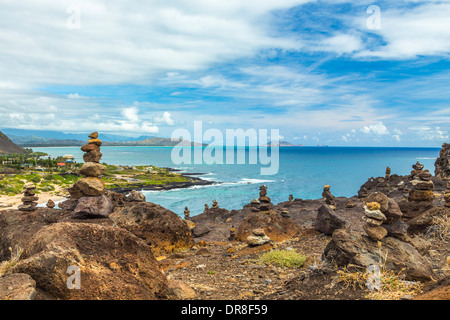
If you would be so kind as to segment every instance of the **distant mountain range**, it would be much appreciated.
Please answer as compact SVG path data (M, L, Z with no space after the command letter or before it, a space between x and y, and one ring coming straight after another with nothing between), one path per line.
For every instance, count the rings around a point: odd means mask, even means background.
M5 129L4 131L15 144L25 147L57 147L80 146L85 145L88 139L87 134L77 134L49 131L28 130L14 129ZM103 142L103 146L174 146L178 145L185 146L200 146L201 144L181 140L173 141L169 138L164 138L148 136L141 136L136 138L110 134L101 134L100 138Z
M26 152L25 149L19 146L10 140L4 133L0 132L0 154L9 154L16 153L21 154Z

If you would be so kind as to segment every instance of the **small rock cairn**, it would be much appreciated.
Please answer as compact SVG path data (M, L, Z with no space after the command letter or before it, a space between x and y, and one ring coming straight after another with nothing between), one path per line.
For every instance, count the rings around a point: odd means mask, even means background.
M385 215L381 211L381 205L377 202L369 202L364 206L365 214L363 218L366 223L363 227L364 230L371 239L375 241L379 241L387 236L387 230L381 226L387 219Z
M265 233L264 229L260 228L256 228L258 229L253 229L251 235L248 236L246 240L247 244L250 246L257 246L262 245L269 242L271 240L270 239Z
M203 213L206 213L209 209L209 205L207 204L204 205L204 209Z
M187 206L186 206L184 210L184 214L185 220L189 220L190 216L190 211Z
M260 211L269 211L271 206L271 201L270 197L267 196L267 186L265 185L261 185L259 189L260 191L259 195L260 193L259 199L258 199L260 203L259 207Z
M294 198L292 194L290 195L289 196L289 202L293 202Z
M212 207L214 209L220 208L219 207L218 202L215 200L213 200Z
M391 175L391 168L389 166L386 168L385 175L385 179L388 180L390 179Z
M23 189L24 197L20 198L23 204L18 207L19 210L24 211L34 211L38 203L37 202L39 198L36 196L34 191L36 188L35 184L31 182L29 182L24 185Z
M409 201L424 202L432 202L434 198L434 194L433 192L434 188L434 184L432 180L432 174L427 170L423 170L424 166L418 162L412 166L414 170L410 173L413 179L411 183L414 189L410 190L408 199Z
M256 198L252 200L251 199L250 206L250 210L253 212L259 212L260 210L260 201Z
M331 194L330 187L330 185L325 185L323 189L322 196L325 200L326 204L328 204L334 211L336 208L335 197Z

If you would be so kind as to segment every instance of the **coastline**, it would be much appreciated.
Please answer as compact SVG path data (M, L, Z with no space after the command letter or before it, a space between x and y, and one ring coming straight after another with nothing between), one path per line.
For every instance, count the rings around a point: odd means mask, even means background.
M13 209L17 209L19 205L23 204L22 203L21 199L23 196L23 194L17 194L13 196L0 195L0 212L6 210ZM55 195L53 190L52 192L43 192L37 195L39 198L38 202L37 200L39 206L45 205L48 201L50 199L54 201L56 203L59 201L65 200L68 198L67 197Z

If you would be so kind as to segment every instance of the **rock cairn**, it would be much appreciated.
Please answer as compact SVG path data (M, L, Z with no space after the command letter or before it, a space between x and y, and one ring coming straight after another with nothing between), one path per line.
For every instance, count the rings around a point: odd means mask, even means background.
M204 209L203 213L206 213L209 209L209 205L207 204L204 205Z
M98 139L98 133L94 132L89 135L88 143L80 148L86 153L83 156L85 163L80 170L80 174L84 175L85 177L79 180L70 188L68 190L71 196L71 200L77 200L76 206L74 210L74 217L79 218L100 217L107 217L112 212L113 206L112 202L105 194L105 183L99 177L106 171L106 167L99 163L102 156L100 149L102 143L100 139Z
M363 227L364 230L371 239L375 241L379 241L387 236L387 230L381 226L387 219L385 215L381 211L381 205L376 202L368 202L364 208L365 212L365 216L363 217L365 224Z
M259 199L258 199L260 203L259 207L260 211L269 211L271 207L271 201L270 197L267 196L267 186L265 185L261 185L259 189L260 190L259 195L260 193Z
M443 143L441 151L440 149L439 159L438 157L435 163L435 176L440 178L443 179L450 179L450 144L446 143Z
M330 187L330 185L325 185L323 189L322 196L325 200L326 204L328 204L334 211L336 208L335 197L331 194Z
M403 214L398 204L393 199L389 198L382 192L376 192L371 194L367 199L367 203L365 207L365 216L364 218L366 222L364 229L369 237L373 240L378 241L387 236L393 236L403 240L407 234L408 224L402 220L403 218Z
M262 245L269 242L271 240L270 239L265 233L264 229L260 228L256 228L258 229L253 229L251 234L247 237L246 241L249 246L257 246Z
M358 197L362 199L363 199L369 196L369 194L368 190L364 185L358 192Z
M421 173L424 167L424 165L422 165L418 160L417 163L412 166L413 170L412 169L411 174L412 178L415 178L415 176Z
M251 199L250 206L250 210L253 212L259 212L260 210L260 201L256 198L252 200Z
M284 209L281 213L280 216L284 218L290 218L290 215L288 210Z
M385 179L388 180L390 179L391 175L391 168L389 166L386 168L385 175Z
M215 200L213 200L212 207L214 209L220 208L219 207L218 202Z
M447 183L446 190L444 194L445 204L446 207L450 207L450 181L448 182Z
M290 195L289 196L289 202L293 202L294 198L292 194Z
M34 211L38 203L37 202L39 198L36 196L34 191L36 188L35 184L31 182L29 182L24 185L23 189L24 197L20 198L23 204L18 207L19 210L24 211Z
M230 229L229 239L227 240L232 241L235 239L236 230L233 224Z
M187 206L186 206L184 210L184 216L185 220L189 220L190 216L190 211Z
M424 166L417 162L413 167L414 170L411 173L413 180L410 181L414 189L410 190L408 199L409 201L424 202L432 202L434 198L434 194L433 192L434 188L434 184L432 180L432 174L427 170L423 170Z

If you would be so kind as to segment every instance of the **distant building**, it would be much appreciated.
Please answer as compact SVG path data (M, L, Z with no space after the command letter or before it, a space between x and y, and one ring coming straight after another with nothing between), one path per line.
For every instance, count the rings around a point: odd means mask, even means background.
M72 163L74 162L74 156L72 155L64 155L65 162Z
M61 167L65 167L66 164L64 163L57 163L57 166Z

